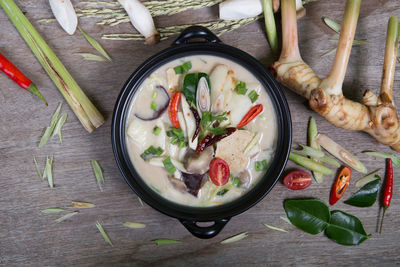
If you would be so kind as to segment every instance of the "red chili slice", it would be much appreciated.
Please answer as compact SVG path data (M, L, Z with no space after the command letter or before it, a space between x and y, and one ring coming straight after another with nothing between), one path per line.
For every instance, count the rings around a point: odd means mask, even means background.
M298 171L293 171L287 174L284 178L283 182L287 188L291 189L292 190L301 190L306 188L311 185L312 181L310 173L304 171L296 170Z
M338 176L332 188L329 201L330 205L334 205L343 195L345 191L349 184L351 177L351 170L349 167L345 166L346 167L343 167Z
M254 106L249 110L236 127L238 129L243 127L246 125L255 118L258 114L262 112L263 108L262 104L257 104L259 105Z
M168 111L170 121L173 126L174 127L179 129L180 127L179 121L178 118L178 110L181 97L181 92L174 92L171 97L170 100Z
M215 158L210 162L209 171L209 175L211 180L215 185L220 186L224 185L228 182L230 175L230 171L229 166L223 159L219 158Z

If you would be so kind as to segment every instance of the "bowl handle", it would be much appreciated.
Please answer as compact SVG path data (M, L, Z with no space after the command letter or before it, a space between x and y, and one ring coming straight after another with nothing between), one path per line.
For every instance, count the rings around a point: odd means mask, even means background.
M190 39L199 38L204 38L207 42L216 43L221 42L221 40L213 33L208 29L204 27L200 26L192 26L185 29L173 43L173 45L176 45L187 44Z
M218 234L228 222L229 222L230 218L223 218L225 219L221 219L215 220L213 225L205 227L198 226L196 221L183 220L181 219L180 221L187 229L190 233L199 238L206 239L212 238Z

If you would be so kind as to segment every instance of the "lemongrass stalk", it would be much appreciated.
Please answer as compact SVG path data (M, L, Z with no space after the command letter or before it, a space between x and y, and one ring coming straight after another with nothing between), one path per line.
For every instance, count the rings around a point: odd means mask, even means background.
M278 44L278 40L275 21L273 8L272 4L272 0L263 0L263 9L265 24L268 40L273 53L276 54L278 53L278 48L279 50Z
M18 7L13 0L0 0L0 5L33 52L41 64L62 94L86 130L90 132L104 123L104 118L97 109L91 102L51 49Z
M296 0L281 0L281 12L282 22L285 21L285 23L282 23L282 49L279 61L283 61L289 59L293 60L301 58L300 55L298 44L297 20L296 15Z
M328 175L333 174L333 171L330 169L321 164L314 161L313 160L303 156L291 152L289 155L289 160L290 160L299 165L312 171L320 172L320 173Z
M359 14L361 2L363 0L348 0L346 3L346 7L341 29L338 47L334 61L331 71L327 77L323 80L320 86L327 94L336 95L342 95L342 86L346 71L353 42Z
M385 52L384 65L384 69L382 77L380 97L383 102L393 103L392 88L393 88L395 69L397 56L398 52L399 32L399 26L398 19L392 16L389 20L387 30L387 34Z
M315 149L322 152L321 149L320 145L316 142L316 138L318 134L318 132L316 122L314 118L312 117L310 117L308 128L307 136L308 140L308 145L314 149ZM319 172L313 171L313 176L317 183L321 183L323 180L323 174ZM315 161L319 163L321 161L314 159L316 158L311 158Z

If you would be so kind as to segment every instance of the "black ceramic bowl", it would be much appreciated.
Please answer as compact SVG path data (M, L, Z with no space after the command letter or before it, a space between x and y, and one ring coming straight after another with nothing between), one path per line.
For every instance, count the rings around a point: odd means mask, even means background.
M169 216L176 218L195 236L201 238L211 238L219 233L231 217L247 210L261 200L275 185L286 164L291 144L292 133L291 128L291 119L289 110L286 100L277 83L261 64L250 55L240 50L222 43L214 34L204 27L195 26L186 29L173 43L171 47L150 58L133 73L124 86L117 100L114 111L112 125L112 141L115 158L121 172L125 180L141 199L157 210ZM166 63L178 58L190 55L213 55L229 59L244 67L257 77L269 95L274 106L277 117L278 131L277 149L269 168L267 172L251 190L236 200L219 206L203 207L184 206L168 200L159 195L147 186L135 169L128 154L126 142L127 116L131 101L135 93L145 79L156 69ZM197 222L215 222L210 226L199 226Z

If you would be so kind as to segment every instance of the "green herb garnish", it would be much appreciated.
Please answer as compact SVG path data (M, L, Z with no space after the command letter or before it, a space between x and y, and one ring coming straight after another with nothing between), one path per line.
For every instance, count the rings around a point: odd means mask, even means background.
M263 161L255 161L255 170L260 172L261 171L267 170L268 168L268 164L266 160L261 160Z
M187 143L184 141L180 141L178 146L179 148L183 148L187 146Z
M221 240L221 244L226 244L236 242L243 239L248 236L246 231L245 233L244 231L244 233L239 234L226 239L222 241Z
M97 181L97 183L99 187L100 191L103 191L102 184L104 184L104 179L103 172L99 164L96 160L91 160L91 164Z
M96 226L101 234L103 238L109 245L113 247L113 244L108 236L105 231L101 224L97 221L96 224Z
M58 120L53 132L52 136L56 135L56 133L59 137L59 140L61 144L62 142L62 135L61 130L66 121L67 117L67 114L63 114Z
M223 113L219 115L213 115L213 113L211 112L202 112L202 117L200 122L203 127L207 126L207 124L212 123L215 121L220 121L218 122L224 121L228 119L226 116L225 118L226 112Z
M163 245L178 244L182 242L180 241L174 240L161 238L162 239L158 239L152 240L158 245Z
M160 147L156 148L153 146L151 146L147 149L140 155L142 159L146 161L147 160L155 156L159 156L164 152L162 148Z
M247 83L241 81L237 82L235 87L236 91L236 93L240 95L244 95L246 94L248 89L246 88L246 84Z
M223 189L219 191L218 191L216 195L221 196L225 195L229 190L225 188Z
M173 144L178 144L179 142L179 147L181 148L186 146L185 138L182 129L172 128L171 130L167 131L167 136L170 137L170 143Z
M157 105L155 101L152 101L150 105L150 108L155 111L157 110Z
M52 116L50 124L46 129L43 135L39 144L39 148L43 147L47 142L52 135L57 123L59 114L61 109L62 103L59 103L59 104L56 110Z
M157 126L156 125L153 129L153 134L157 136L160 134L161 130L161 128Z
M172 163L170 157L167 157L167 158L163 160L163 164L165 169L166 169L169 174L174 174L174 173L176 170L175 166Z
M75 215L79 213L77 212L73 212L69 213L65 215L64 215L61 217L55 220L56 223L59 223L70 218Z
M236 177L234 177L232 184L237 187L239 188L242 184L242 180L241 182L240 178Z
M226 129L220 127L217 127L209 129L211 133L215 134L213 135L218 135L225 134L227 132Z
M174 70L176 74L182 74L188 72L192 67L192 65L190 61L186 61L188 62L185 62L181 65L174 67Z
M152 98L151 96L152 100L155 100L157 96L157 92L155 89L152 93Z
M108 54L101 45L101 44L92 37L90 36L80 28L78 26L79 31L82 33L85 38L98 52L104 56L107 60L112 61L111 57Z
M250 99L253 104L256 100L257 100L259 96L257 92L254 90L252 90L248 95L248 96Z

